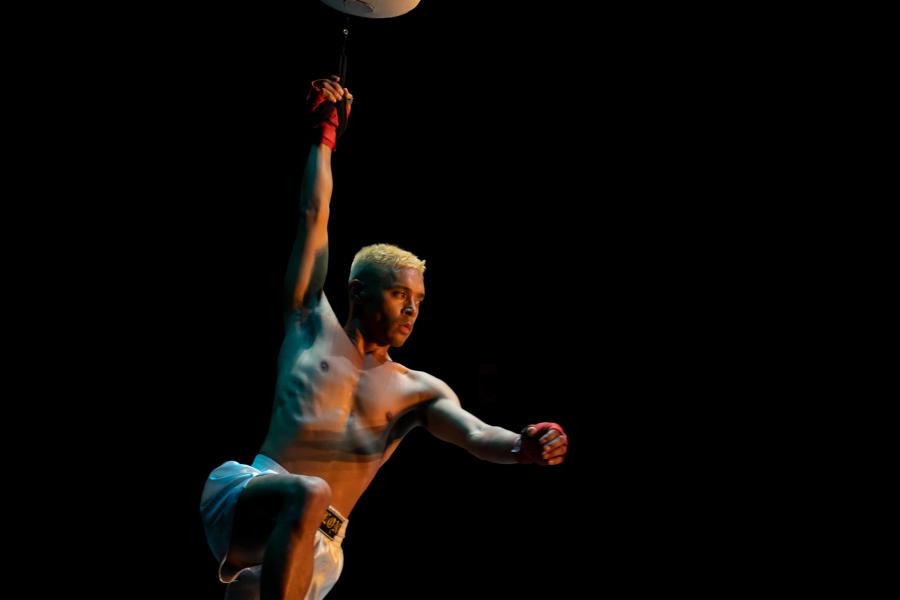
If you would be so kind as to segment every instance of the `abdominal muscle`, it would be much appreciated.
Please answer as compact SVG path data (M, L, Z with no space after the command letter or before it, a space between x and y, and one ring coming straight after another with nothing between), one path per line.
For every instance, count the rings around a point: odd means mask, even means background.
M407 370L397 363L390 362L376 366L364 365L353 386L330 387L330 395L309 397L303 400L284 393L276 402L268 434L260 452L276 461L291 473L320 477L328 483L332 491L331 505L347 517L380 468L393 453L405 434L419 423L417 407L424 396ZM284 389L299 390L290 385Z
M329 484L332 494L330 504L346 517L349 516L358 500L374 478L378 470L390 456L397 443L391 449L383 453L380 457L363 461L353 461L338 457L333 460L299 459L293 460L283 457L271 456L291 473L320 477ZM268 455L264 446L263 453Z

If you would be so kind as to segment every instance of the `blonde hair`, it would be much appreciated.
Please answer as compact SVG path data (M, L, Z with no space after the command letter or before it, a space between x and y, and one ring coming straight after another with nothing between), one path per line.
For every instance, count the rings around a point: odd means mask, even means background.
M356 253L351 266L349 280L351 281L370 266L386 267L391 269L412 268L424 274L425 268L425 262L410 252L390 244L373 244L362 248Z

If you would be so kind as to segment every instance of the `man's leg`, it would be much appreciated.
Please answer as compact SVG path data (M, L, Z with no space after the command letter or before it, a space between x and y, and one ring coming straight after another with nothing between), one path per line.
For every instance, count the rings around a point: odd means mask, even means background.
M251 480L239 498L236 506L231 542L225 567L233 572L244 567L262 564L260 583L260 599L264 600L303 599L308 591L313 571L313 555L315 534L330 501L331 491L326 482L320 478L297 475L263 475ZM242 581L238 587L243 588L249 580Z

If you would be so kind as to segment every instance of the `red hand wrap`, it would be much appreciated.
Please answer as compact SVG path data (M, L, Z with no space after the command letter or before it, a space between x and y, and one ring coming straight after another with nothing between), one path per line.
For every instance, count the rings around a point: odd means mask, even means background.
M544 422L526 426L521 433L521 445L517 457L517 461L522 464L546 463L542 456L543 446L539 441L542 436L552 429L555 429L559 431L564 444L567 443L567 436L559 424L551 422ZM530 436L526 433L530 428L534 428L534 433Z
M313 144L323 144L335 151L338 134L339 120L337 111L339 106L345 106L347 118L351 110L351 102L341 101L337 104L326 99L321 88L313 80L307 97Z

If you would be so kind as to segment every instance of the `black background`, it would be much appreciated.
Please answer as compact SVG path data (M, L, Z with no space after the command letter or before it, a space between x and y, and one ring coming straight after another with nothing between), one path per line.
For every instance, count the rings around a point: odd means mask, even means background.
M639 591L703 586L711 563L721 567L719 528L707 519L719 514L728 490L710 493L710 482L723 477L722 458L708 453L721 429L700 426L712 417L706 400L720 396L730 361L719 352L734 326L716 318L735 289L709 285L724 268L719 239L730 235L734 213L704 202L719 193L730 162L719 151L723 129L691 118L715 100L690 91L696 76L690 39L670 55L654 34L665 29L666 15L597 14L590 20L566 7L473 6L457 2L425 0L413 12L392 20L351 20L348 84L356 99L348 130L335 153L327 292L340 320L346 315L345 280L352 256L362 244L391 241L427 260L425 304L414 335L392 358L448 381L466 408L486 421L515 430L538 420L558 421L571 437L570 457L562 467L546 468L486 464L419 431L411 433L351 514L344 573L330 598L574 596L582 586ZM96 383L98 421L115 421L113 437L94 440L103 451L123 452L135 466L111 475L115 500L103 519L120 535L129 569L118 574L161 597L218 598L224 591L205 543L197 507L205 476L223 460L251 461L266 433L280 336L284 269L295 229L297 191L308 144L302 121L308 81L336 71L343 17L320 3L307 0L289 14L228 11L154 16L117 32L121 43L98 43L89 76L102 90L68 138L79 161L74 177L98 188L76 210L97 222L80 258L104 293L86 303L86 338L105 349L89 361Z

